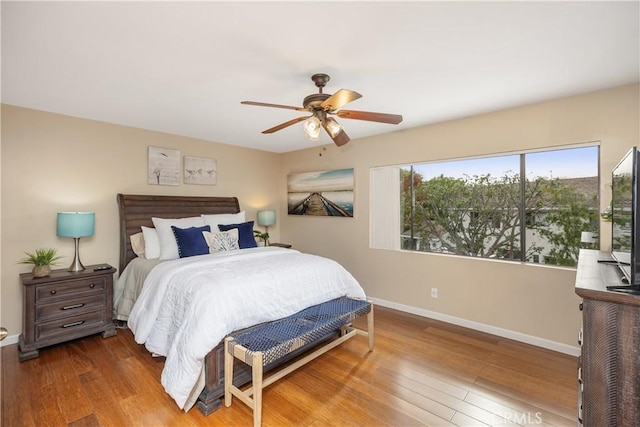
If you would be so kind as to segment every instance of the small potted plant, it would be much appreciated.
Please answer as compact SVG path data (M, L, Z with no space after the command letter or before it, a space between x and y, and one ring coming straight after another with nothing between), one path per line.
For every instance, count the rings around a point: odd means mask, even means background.
M26 256L18 262L22 264L31 264L34 266L32 271L33 277L45 277L49 275L51 271L51 266L57 264L57 262L61 257L57 255L57 250L53 248L39 248L33 253L25 252Z
M264 246L268 246L269 236L270 235L266 232L261 232L258 230L254 230L254 236L258 238L264 242Z

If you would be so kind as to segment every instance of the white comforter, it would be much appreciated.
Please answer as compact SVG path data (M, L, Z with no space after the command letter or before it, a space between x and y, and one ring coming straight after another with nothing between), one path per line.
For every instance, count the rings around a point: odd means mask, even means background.
M144 344L149 351L167 357L161 381L165 389L175 400L181 409L185 409L187 401L198 381L206 354L211 350L229 333L252 325L285 317L310 306L342 296L364 299L365 293L353 276L337 263L326 258L302 253L294 250L272 247L262 247L210 255L196 256L163 263L155 267L147 277L142 291L130 315L128 323L138 343Z

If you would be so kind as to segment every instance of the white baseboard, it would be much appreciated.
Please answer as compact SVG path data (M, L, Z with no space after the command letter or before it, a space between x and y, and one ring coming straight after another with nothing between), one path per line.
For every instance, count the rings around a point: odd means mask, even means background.
M8 335L4 340L0 341L0 347L4 347L4 346L13 344L17 344L19 339L19 334L15 334L17 335Z
M525 343L577 357L581 353L580 348L513 331L460 318L436 312L418 308L381 299L370 297L369 299L374 303L381 306L453 324L475 330ZM7 336L0 344L0 347L18 343L19 334Z
M376 298L371 297L369 298L374 304L425 317L453 324L475 330L506 338L547 349L559 352L573 356L579 356L581 352L580 348L521 333L514 331L472 321L436 312L397 303Z

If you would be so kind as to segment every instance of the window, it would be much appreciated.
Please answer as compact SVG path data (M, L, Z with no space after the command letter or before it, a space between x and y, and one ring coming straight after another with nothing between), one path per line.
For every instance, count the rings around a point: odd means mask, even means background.
M449 161L407 165L395 168L395 178L400 180L399 208L395 203L386 205L385 209L400 209L399 224L378 222L376 208L372 204L372 230L392 226L399 227L400 249L566 266L576 266L579 249L582 247L581 236L584 231L598 235L599 219L599 149L596 145L579 147ZM380 189L372 182L372 194Z

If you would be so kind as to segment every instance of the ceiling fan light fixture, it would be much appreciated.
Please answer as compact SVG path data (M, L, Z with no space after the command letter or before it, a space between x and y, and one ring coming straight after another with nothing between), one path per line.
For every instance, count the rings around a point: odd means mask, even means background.
M332 138L333 138L340 133L343 129L341 125L334 119L330 117L326 118L325 123L326 129Z
M346 89L341 89L332 94L323 94L323 89L330 78L325 74L314 74L311 78L318 89L318 93L309 95L304 98L302 107L251 101L242 101L241 104L294 110L312 114L298 117L262 131L263 134L271 134L303 121L303 128L307 137L315 141L319 140L320 130L322 127L337 146L342 146L351 140L339 123L328 115L336 115L342 119L351 119L392 124L399 124L403 120L402 115L341 109L344 105L362 97L359 93Z
M308 138L315 141L319 139L320 131L320 127L321 123L319 119L314 115L305 120L303 124L304 131Z

